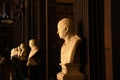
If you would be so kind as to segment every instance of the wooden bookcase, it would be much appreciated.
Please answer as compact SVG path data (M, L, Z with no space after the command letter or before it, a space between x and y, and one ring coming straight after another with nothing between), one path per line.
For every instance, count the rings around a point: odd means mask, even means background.
M57 15L57 20L61 20L59 19L66 17L73 18L74 12L73 11L74 9L73 8L74 4L74 0L57 0L56 7L56 15L57 13L56 17Z

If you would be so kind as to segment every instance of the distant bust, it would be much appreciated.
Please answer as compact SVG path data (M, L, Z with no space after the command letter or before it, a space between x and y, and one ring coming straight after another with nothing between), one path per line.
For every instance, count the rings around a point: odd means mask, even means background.
M31 39L30 41L29 39L29 46L31 49L31 50L29 54L28 59L27 66L31 66L38 65L38 62L34 59L37 58L33 56L37 56L39 53L38 54L39 49L37 45L37 41L35 39Z
M10 56L12 61L13 56L14 57L18 57L18 47L16 47L11 50L11 55Z
M40 78L42 78L41 75L42 77L41 71L42 73L41 68L41 63L40 65L41 60L41 56L42 57L40 53L40 51L37 44L37 40L35 39L30 39L29 42L29 46L31 49L29 54L27 63L28 69L28 80L44 80Z
M23 43L21 43L20 46L20 53L19 54L20 60L26 60L27 55L26 52L25 44Z
M66 73L71 71L68 71L66 64L67 65L68 64L72 64L74 60L75 52L76 54L76 49L78 45L81 41L81 38L76 35L75 34L74 30L73 21L69 18L63 18L63 19L59 21L57 26L58 30L57 32L60 38L64 40L64 42L61 48L61 63L60 64L62 68L62 71L57 74L57 79L60 80L65 80L63 79L64 75L68 74ZM67 78L66 80L68 80Z

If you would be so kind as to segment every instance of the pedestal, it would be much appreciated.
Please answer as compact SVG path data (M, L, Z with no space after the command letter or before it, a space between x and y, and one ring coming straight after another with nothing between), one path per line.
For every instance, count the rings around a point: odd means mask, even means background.
M62 66L63 68L62 68L62 71L57 74L57 78L58 80L85 80L85 77L84 74L83 74L79 71L79 68L80 68L80 64L68 64L63 67L63 65ZM66 69L65 68L66 68ZM64 70L63 69L64 69Z

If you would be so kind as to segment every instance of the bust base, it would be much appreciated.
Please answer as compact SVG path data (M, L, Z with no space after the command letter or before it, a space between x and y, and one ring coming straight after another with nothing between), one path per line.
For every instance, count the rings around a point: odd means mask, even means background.
M84 74L80 73L79 68L80 64L68 64L67 66L66 64L67 72L68 73L64 74L61 72L60 71L57 75L57 80L85 80L85 78Z

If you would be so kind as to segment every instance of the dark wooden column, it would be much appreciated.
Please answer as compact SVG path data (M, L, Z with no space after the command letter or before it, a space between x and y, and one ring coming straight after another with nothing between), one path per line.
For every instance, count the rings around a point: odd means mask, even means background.
M89 0L89 53L90 59L89 57L90 63L90 80L105 80L105 62L104 58L105 60L104 49L104 17L103 13L104 11L103 0Z
M82 41L80 45L81 45L81 50L80 48L81 54L81 56L82 60L81 58L83 65L84 63L84 73L87 80L90 80L90 69L89 65L90 67L89 61L90 63L89 58L89 46L90 48L89 43L89 27L88 20L89 18L88 13L89 15L88 10L89 10L88 7L88 1L90 0L75 0L74 3L74 20L75 24L74 27L75 25L75 30L76 34L78 34L82 39Z
M112 67L113 69L112 62L112 35L111 37L112 33L111 30L112 32L111 19L111 0L104 0L104 40L105 46L104 44L105 48L105 80L113 80L113 70Z

